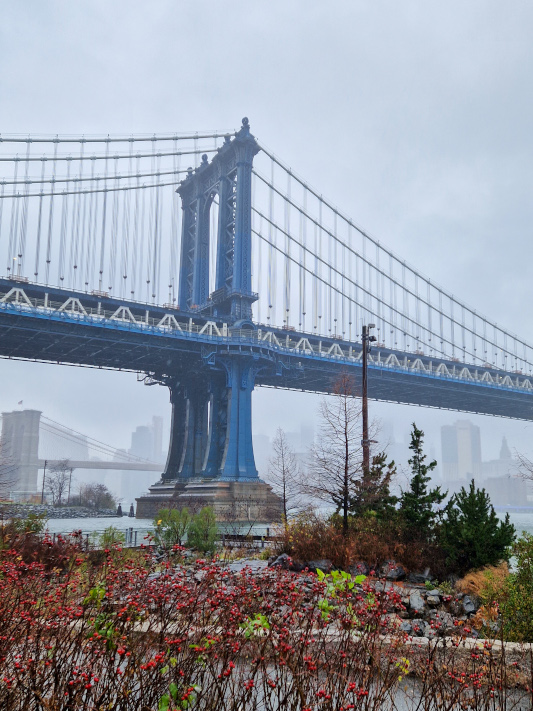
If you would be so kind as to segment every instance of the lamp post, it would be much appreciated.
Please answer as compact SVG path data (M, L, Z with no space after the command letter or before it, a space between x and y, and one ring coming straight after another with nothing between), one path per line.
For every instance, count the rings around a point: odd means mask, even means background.
M376 337L370 334L370 330L375 328L375 324L362 325L362 419L362 435L363 463L363 476L367 475L370 469L370 444L368 428L368 395L367 391L368 383L368 361L367 356L370 349L370 343L377 341Z
M41 505L43 505L44 501L45 481L47 461L46 459L44 460L43 475L42 491L41 496Z

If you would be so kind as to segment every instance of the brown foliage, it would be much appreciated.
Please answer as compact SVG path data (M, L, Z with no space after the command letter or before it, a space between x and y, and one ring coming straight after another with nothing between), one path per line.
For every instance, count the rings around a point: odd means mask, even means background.
M430 566L434 575L442 575L445 565L444 554L434 545L423 542L406 541L401 521L383 521L371 516L351 519L347 536L343 536L341 520L334 519L327 520L313 513L306 512L293 521L279 538L279 549L302 561L306 561L327 558L338 568L346 569L358 561L364 561L372 568L376 569L387 560L394 560L408 571L418 571Z
M503 593L505 586L505 582L509 574L509 568L505 561L496 566L487 566L479 570L470 572L466 576L456 583L456 588L463 593L474 596L485 603L489 603L500 598Z

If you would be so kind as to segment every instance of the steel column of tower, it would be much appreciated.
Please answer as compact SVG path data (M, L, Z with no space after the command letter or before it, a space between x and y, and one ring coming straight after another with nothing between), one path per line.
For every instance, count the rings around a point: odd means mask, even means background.
M183 214L179 294L179 308L212 314L224 318L233 329L256 329L252 322L252 303L258 298L251 290L251 181L253 158L259 149L245 118L239 131L233 139L226 135L225 142L211 162L204 155L200 167L194 172L191 168L177 191L181 197ZM184 481L197 476L233 481L258 479L253 452L251 422L251 398L258 365L250 355L237 350L232 353L212 354L200 365L195 363L191 370L165 382L171 390L172 418L170 450L163 481ZM215 290L209 295L209 247L214 235L210 235L210 208L217 198L219 207L216 259Z

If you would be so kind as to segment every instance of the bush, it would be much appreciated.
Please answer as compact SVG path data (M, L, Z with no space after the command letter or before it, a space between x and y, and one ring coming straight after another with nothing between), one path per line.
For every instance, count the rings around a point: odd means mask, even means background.
M98 537L98 545L103 548L109 548L115 545L122 545L125 541L125 534L114 526L108 526Z
M337 567L345 570L356 562L363 561L375 569L387 560L394 560L408 570L422 570L430 564L433 574L441 575L445 568L443 555L436 545L421 542L414 545L405 539L405 532L402 521L399 517L392 517L388 522L370 514L359 517L350 517L347 536L343 536L341 516L335 515L327 519L312 512L307 511L292 521L279 538L278 547L279 552L285 552L302 561L306 561L327 558Z
M439 542L447 556L447 562L455 573L464 574L470 570L498 564L502 560L508 560L510 547L515 537L515 528L509 521L508 513L504 521L499 520L487 494L484 489L476 489L473 479L467 492L464 487L452 497L445 510L445 516L439 532Z
M215 513L212 507L204 507L196 514L192 518L188 527L187 542L190 546L204 553L212 553L215 549L215 544L218 532L216 521Z
M512 553L516 558L516 571L507 577L505 593L500 603L500 611L503 619L504 635L509 640L516 641L533 642L533 536L524 532L522 537L515 543L512 549Z
M494 602L500 601L504 594L509 574L509 569L506 562L502 562L496 566L487 566L481 570L470 572L462 579L456 583L457 590L465 594L478 598L484 606L489 606Z
M175 545L181 545L183 539L187 533L191 522L191 516L187 508L181 509L161 509L154 521L154 537L158 545L166 550L170 549Z

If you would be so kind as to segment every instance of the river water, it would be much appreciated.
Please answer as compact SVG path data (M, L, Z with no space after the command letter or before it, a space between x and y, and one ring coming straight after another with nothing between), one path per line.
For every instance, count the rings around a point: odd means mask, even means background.
M153 529L153 521L149 519L141 519L131 518L127 517L49 519L47 525L50 533L67 533L81 529L84 534L97 532L102 533L106 527L112 526L122 531L132 528L133 530L138 532L138 541ZM510 513L510 520L515 526L518 536L524 531L533 535L533 513ZM265 526L253 526L254 535L266 535L267 531ZM500 519L506 515L501 512L497 512ZM249 529L247 527L242 533L248 533Z

